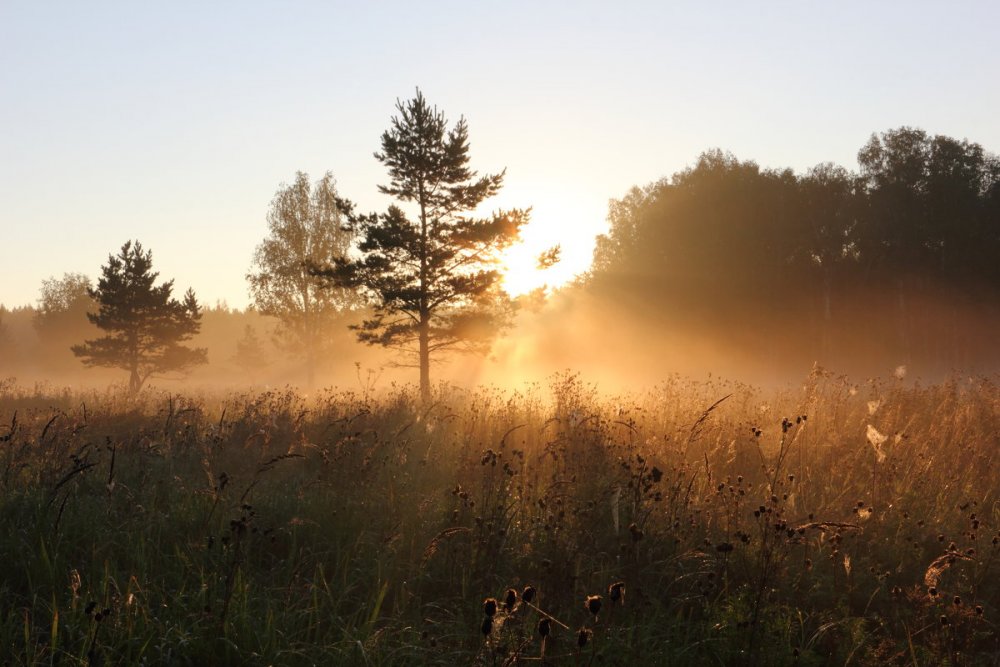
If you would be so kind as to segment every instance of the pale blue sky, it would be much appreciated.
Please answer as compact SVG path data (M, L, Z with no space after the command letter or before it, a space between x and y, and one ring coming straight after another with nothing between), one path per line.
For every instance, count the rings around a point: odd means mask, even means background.
M988 2L459 2L60 2L0 0L0 302L12 307L35 301L42 279L72 270L96 277L108 254L132 237L153 250L155 266L182 290L192 285L203 302L246 306L245 276L254 246L264 237L267 206L278 185L302 169L315 177L330 169L342 194L369 210L387 205L375 189L386 177L373 155L398 97L409 97L417 86L453 120L464 114L470 124L473 166L485 172L507 168L507 186L497 205L534 205L533 249L560 240L576 269L603 228L608 199L691 164L702 150L717 146L767 166L790 166L800 171L825 160L854 168L857 150L871 133L906 124L978 142L1000 152L1000 50L997 43L1000 3Z

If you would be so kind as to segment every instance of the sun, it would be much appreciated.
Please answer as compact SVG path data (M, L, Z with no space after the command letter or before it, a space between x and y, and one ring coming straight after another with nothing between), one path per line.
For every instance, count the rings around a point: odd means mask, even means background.
M586 201L574 190L551 185L545 187L535 184L512 188L490 203L499 209L516 207L526 201L531 203L530 221L522 228L520 241L507 248L499 258L503 287L511 297L519 297L544 287L548 291L560 288L590 268L597 234L607 231L601 209ZM548 268L539 267L539 256L555 247L559 247L559 261Z
M501 258L504 290L512 297L520 296L542 288L549 291L562 287L589 268L592 252L591 246L585 245L560 243L558 239L535 238L523 241L509 248ZM558 262L546 268L540 265L540 256L553 250L558 247Z
M550 273L552 268L543 270L538 268L538 256L544 249L537 249L523 242L512 247L507 251L502 259L503 267L503 287L513 297L521 296L542 287L552 287Z

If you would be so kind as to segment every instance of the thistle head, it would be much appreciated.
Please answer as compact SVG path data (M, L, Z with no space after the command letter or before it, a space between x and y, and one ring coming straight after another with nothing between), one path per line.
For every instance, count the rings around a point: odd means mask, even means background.
M485 599L483 605L483 609L484 613L487 617L492 618L496 614L498 606L497 600L491 597Z
M600 611L602 603L602 598L598 595L592 595L586 597L584 605L589 612L596 617Z
M518 596L516 590L512 588L508 588L505 593L504 600L504 608L508 613L513 609L517 601Z

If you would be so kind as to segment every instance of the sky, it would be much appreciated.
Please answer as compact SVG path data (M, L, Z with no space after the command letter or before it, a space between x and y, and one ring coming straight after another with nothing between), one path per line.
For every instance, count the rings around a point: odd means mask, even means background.
M587 267L595 236L605 231L608 200L689 166L707 149L720 148L768 167L790 167L800 172L826 160L856 169L856 152L872 133L907 125L975 142L1000 153L1000 49L995 48L1000 3L982 2L555 2L64 2L0 0L0 303L12 308L37 301L42 280L71 271L98 277L101 265L130 238L153 250L154 266L181 291L192 286L203 304L244 308L249 302L245 280L254 248L266 235L267 208L277 188L303 170L315 178L332 171L340 193L365 210L382 210L391 202L376 190L388 177L373 156L398 100L412 97L417 87L453 121L464 115L469 125L472 167L486 174L506 169L505 189L494 201L495 208L532 206L533 214L510 283L532 274L530 257L552 244L562 244L564 261L546 279L554 284Z

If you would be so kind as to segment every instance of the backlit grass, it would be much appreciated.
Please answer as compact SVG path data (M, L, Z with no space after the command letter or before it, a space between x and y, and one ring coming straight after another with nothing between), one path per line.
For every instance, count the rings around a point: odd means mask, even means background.
M964 378L933 386L913 386L894 379L857 384L817 371L798 387L774 393L720 381L696 383L676 378L639 395L606 396L569 373L524 391L440 389L433 404L423 408L407 387L369 395L329 392L305 399L290 390L203 396L146 392L132 401L113 391L83 394L3 385L0 391L0 653L10 665L178 664L307 665L540 664L540 657L553 664L856 664L994 664L1000 657L995 621L1000 613L1000 475L1000 391L990 378Z

